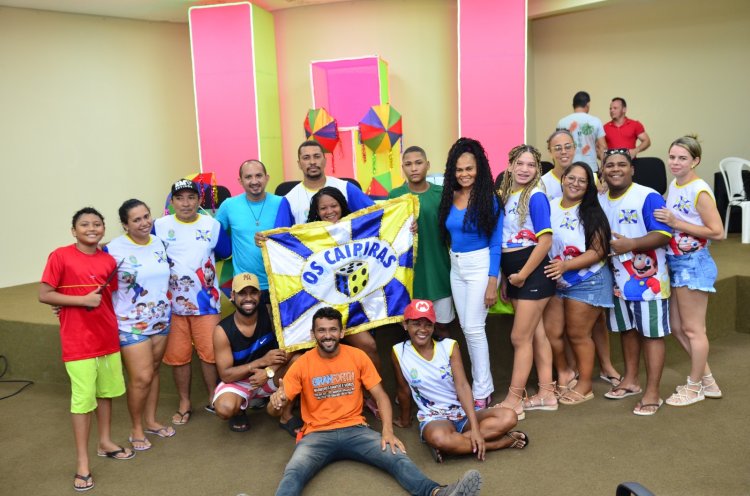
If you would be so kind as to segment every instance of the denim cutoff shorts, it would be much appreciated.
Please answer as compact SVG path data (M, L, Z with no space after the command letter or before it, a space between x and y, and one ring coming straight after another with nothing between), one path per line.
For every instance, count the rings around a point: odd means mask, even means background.
M557 290L557 296L561 298L567 298L597 307L610 308L614 308L613 297L613 281L612 274L608 266L604 265L602 268L589 278L571 287Z
M667 259L671 284L672 287L688 287L689 289L712 293L716 292L714 286L718 273L716 265L707 248L695 252L681 255L677 255L667 254Z

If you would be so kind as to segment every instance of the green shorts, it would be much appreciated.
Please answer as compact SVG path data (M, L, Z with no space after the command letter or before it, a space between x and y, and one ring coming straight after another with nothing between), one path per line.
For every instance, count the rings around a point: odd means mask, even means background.
M122 365L120 352L93 358L66 362L65 366L71 382L71 413L78 414L85 414L97 409L97 398L111 398L120 396L125 393L125 384L122 369Z

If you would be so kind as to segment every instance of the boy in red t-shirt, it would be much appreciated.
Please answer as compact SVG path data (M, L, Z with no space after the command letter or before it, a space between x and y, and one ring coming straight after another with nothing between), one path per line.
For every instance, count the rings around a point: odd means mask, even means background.
M81 492L93 488L94 484L90 471L87 449L92 411L96 411L99 435L98 456L121 460L131 459L136 453L117 445L110 439L111 409L111 398L123 395L125 390L119 347L118 328L112 302L112 292L117 289L117 278L111 277L117 270L116 261L97 246L105 233L104 217L96 210L88 207L74 213L71 230L76 242L72 245L59 248L50 254L42 278L39 291L39 302L60 307L59 315L63 360L71 382L71 410L77 454L77 469L74 479L74 490Z

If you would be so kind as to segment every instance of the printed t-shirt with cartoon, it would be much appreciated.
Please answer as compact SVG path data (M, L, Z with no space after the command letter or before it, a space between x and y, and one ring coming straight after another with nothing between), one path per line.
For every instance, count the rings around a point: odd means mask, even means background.
M231 253L231 244L228 237L218 221L209 216L199 214L195 221L188 223L182 222L174 215L169 215L156 220L153 229L154 234L165 242L169 259L172 263L169 285L169 291L173 314L183 316L219 314L220 310L219 282L215 267L215 253L221 258L227 258Z
M696 207L700 193L707 193L715 204L715 197L709 185L703 179L696 179L680 187L674 179L670 184L667 195L666 204L672 211L676 219L695 225L705 226ZM675 231L669 245L668 254L678 256L695 252L708 247L710 243L707 239L694 236L681 231Z
M417 220L418 230L417 259L415 266L413 292L413 298L424 299L434 301L451 296L450 277L450 260L447 249L442 241L438 227L438 212L443 190L442 186L428 183L429 187L426 191L419 193L412 193L406 183L401 186L390 191L388 198L392 199L408 194L414 194L418 197L420 205L419 216Z
M112 293L117 290L117 280L114 276L107 286L102 288L100 305L90 310L81 306L63 306L59 313L62 360L67 362L103 356L118 352L120 348L117 323L112 302ZM40 282L47 284L63 295L84 296L103 286L116 267L114 258L98 249L94 254L82 253L74 244L56 249L50 254Z
M433 340L433 358L429 360L425 359L413 346L410 340L393 345L393 349L403 376L406 380L411 390L413 399L418 407L417 417L420 422L445 419L450 420L461 420L467 415L462 408L456 392L450 360L451 353L457 344L453 339L446 338L440 341Z
M535 186L530 193L527 215L521 226L518 211L518 204L523 190L512 192L505 203L505 219L503 223L502 240L502 249L524 248L537 245L539 235L552 232L550 221L550 205L545 193Z
M257 275L261 290L268 290L268 280L264 265L260 247L256 246L254 237L257 232L268 230L277 227L289 227L294 223L288 201L283 197L267 193L261 202L251 202L244 193L225 200L220 206L215 218L231 236L232 250L232 261L234 275L247 272Z
M285 393L290 402L301 393L301 412L304 423L303 431L304 435L317 431L330 430L366 424L362 414L363 402L363 387L369 390L381 382L381 378L368 356L362 350L341 344L339 354L332 358L322 358L316 348L309 350L293 363L285 375L283 381Z
M137 244L126 234L112 240L103 250L108 253L118 262L123 261L118 272L118 289L114 294L114 307L120 332L142 335L152 335L163 331L168 327L171 314L171 308L168 295L170 270L165 244L158 237L151 235L148 244L144 245Z
M670 298L670 284L666 261L666 251L663 246L655 249L642 252L631 252L611 257L615 284L615 296L627 301L649 301ZM662 208L666 205L663 197L654 190L634 182L623 195L616 199L611 199L608 193L599 195L599 201L609 221L612 234L616 233L628 238L640 238L651 232L659 232L671 238L671 228L655 219L653 214L656 209Z
M580 202L569 208L562 207L560 199L551 203L551 221L553 236L552 247L549 254L552 259L563 260L569 260L579 256L586 251L585 234L584 227L579 217ZM604 265L606 261L600 260L586 268L566 271L557 282L558 288L568 288L576 285L586 280L597 273Z
M301 181L284 196L289 203L293 217L293 224L303 224L307 222L311 200L316 191L309 191ZM373 200L366 195L355 185L347 181L331 176L326 177L325 187L333 187L341 191L347 201L349 209L352 212L374 205ZM278 226L281 227L291 227L291 223L289 226Z
M559 121L557 127L559 129L567 129L573 135L576 145L574 161L582 161L587 163L591 168L593 172L598 172L598 161L596 145L597 140L605 137L604 129L600 119L585 112L579 112L570 114Z

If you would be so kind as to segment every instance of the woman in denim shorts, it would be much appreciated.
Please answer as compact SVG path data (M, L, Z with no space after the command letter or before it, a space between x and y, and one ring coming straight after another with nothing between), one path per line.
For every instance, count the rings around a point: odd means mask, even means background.
M691 369L685 385L678 386L675 393L665 401L671 406L685 406L693 404L706 398L720 398L722 394L713 377L707 362L709 347L705 320L709 293L715 292L713 285L717 276L717 268L708 250L709 240L719 240L723 238L723 227L712 190L706 182L699 178L694 169L700 164L702 152L701 147L695 136L683 136L672 143L669 148L668 165L675 178L670 184L667 196L666 207L655 211L655 218L673 228L674 233L667 252L667 259L672 290L670 305L670 321L673 334L691 357Z
M563 197L551 203L551 223L553 231L553 242L550 254L552 261L545 268L546 275L557 282L557 294L546 307L543 319L548 337L553 349L554 361L558 376L569 368L564 349L563 332L567 337L575 356L579 372L578 379L569 382L563 389L558 403L573 405L593 399L592 384L595 350L592 334L592 329L603 308L613 308L613 280L607 261L611 234L607 218L599 203L593 173L585 162L575 162L565 170L561 178Z

